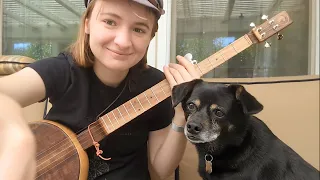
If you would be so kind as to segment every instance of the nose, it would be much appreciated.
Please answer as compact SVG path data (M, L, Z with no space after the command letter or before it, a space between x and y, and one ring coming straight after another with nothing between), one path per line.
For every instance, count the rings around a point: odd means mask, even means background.
M119 29L114 40L115 44L117 44L119 48L124 49L129 48L132 44L131 38L131 34L129 30L125 29Z
M187 125L187 131L192 134L197 134L202 130L202 126L203 125L199 124L193 122L189 122Z

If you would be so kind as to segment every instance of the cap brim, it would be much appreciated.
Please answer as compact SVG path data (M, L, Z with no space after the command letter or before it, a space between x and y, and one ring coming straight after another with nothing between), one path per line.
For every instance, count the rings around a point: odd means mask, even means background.
M160 14L158 15L162 15L166 13L165 12L163 9L160 10L153 5L153 4L146 0L131 0L133 1L146 6L151 8L155 10Z

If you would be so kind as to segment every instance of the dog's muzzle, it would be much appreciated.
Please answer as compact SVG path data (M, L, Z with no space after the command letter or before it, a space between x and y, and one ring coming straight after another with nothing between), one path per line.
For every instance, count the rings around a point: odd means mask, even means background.
M201 124L196 123L192 122L188 122L186 128L187 126L187 132L193 135L196 135L200 133L203 128Z

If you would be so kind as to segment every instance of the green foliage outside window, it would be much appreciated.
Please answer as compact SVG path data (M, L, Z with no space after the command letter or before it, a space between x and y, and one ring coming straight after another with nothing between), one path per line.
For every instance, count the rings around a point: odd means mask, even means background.
M52 53L52 44L50 43L34 42L36 43L30 43L30 45L24 48L14 48L13 53L13 54L18 55L26 56L32 58L36 60L39 60L45 58L50 57Z

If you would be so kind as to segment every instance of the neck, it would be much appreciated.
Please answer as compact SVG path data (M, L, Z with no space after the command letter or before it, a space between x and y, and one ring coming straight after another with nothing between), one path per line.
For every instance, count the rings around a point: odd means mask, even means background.
M244 161L251 155L252 155L253 148L250 147L250 141L251 143L253 137L251 132L247 132L244 136L237 140L239 142L233 145L222 144L222 142L217 142L217 144L211 144L207 143L203 144L199 144L196 146L199 153L199 158L204 159L205 155L209 154L213 156L213 167L214 171L230 171L228 170L239 168L239 165ZM205 163L203 159L203 162L199 162L201 163Z
M112 87L116 87L124 80L127 75L129 71L129 70L122 71L114 70L109 69L104 66L97 61L96 60L93 66L93 69L96 75L102 83L103 83L108 86Z

